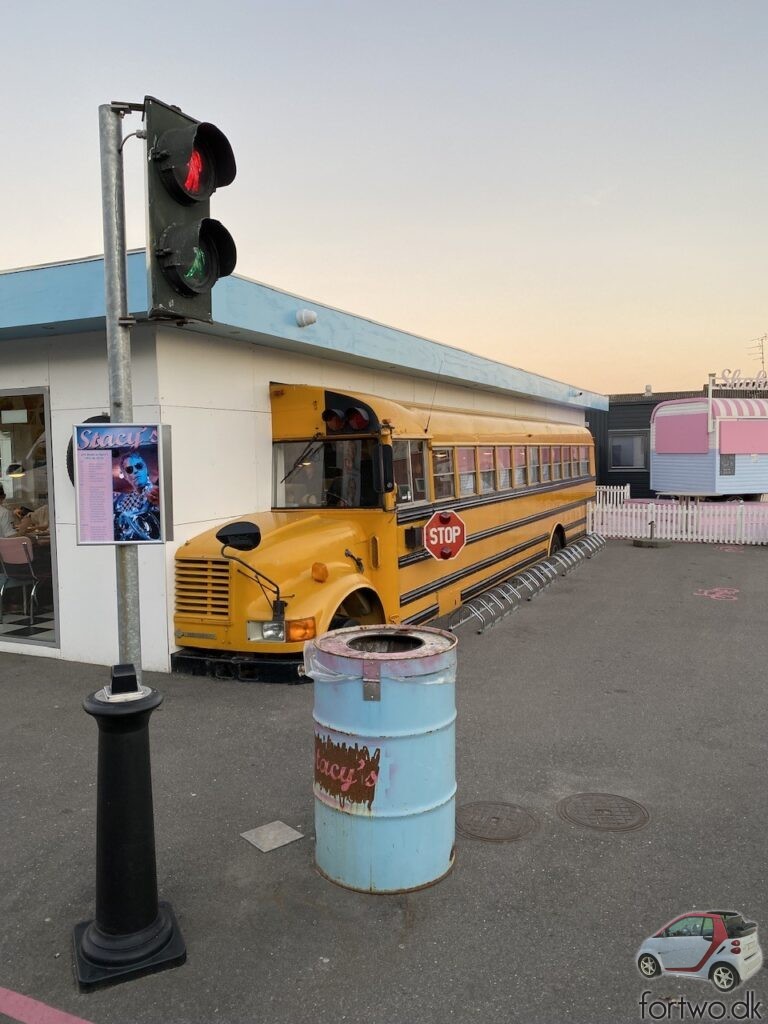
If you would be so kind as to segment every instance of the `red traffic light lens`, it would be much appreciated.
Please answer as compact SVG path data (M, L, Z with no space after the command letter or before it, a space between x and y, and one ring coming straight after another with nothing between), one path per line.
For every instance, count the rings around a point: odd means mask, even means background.
M188 159L173 166L172 170L175 186L188 200L201 201L210 197L216 186L215 166L207 148L197 141L191 151Z
M197 146L191 153L186 170L186 177L181 186L191 196L209 195L211 173L210 164L204 151Z
M207 201L217 188L228 184L233 180L236 172L233 153L227 139L215 126L205 123L193 123L186 127L167 131L160 136L151 152L151 159L157 162L160 175L169 193L178 201L186 205Z

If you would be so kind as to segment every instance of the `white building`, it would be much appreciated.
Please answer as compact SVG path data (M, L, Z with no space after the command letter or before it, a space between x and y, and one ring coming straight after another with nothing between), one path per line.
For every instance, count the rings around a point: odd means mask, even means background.
M270 382L322 384L330 388L355 390L399 400L582 424L587 408L608 409L605 397L437 343L236 276L219 281L213 293L213 325L176 325L148 321L144 251L128 255L128 303L137 325L132 329L133 422L161 422L172 427L173 542L140 549L142 658L146 669L168 671L173 648L173 578L175 549L188 538L230 518L270 508L271 488ZM67 450L74 424L109 411L102 257L0 273L0 477L9 507L49 505L50 546L43 530L35 550L52 577L32 628L20 613L6 607L0 629L0 650L110 665L118 660L114 550L110 547L76 545L74 488L67 470ZM311 309L317 321L300 327L297 312Z

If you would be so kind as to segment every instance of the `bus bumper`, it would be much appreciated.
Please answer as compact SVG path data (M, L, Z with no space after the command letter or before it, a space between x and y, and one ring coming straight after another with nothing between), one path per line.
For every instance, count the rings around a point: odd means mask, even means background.
M264 656L239 654L196 648L184 648L171 654L171 669L174 673L251 682L274 683L297 683L312 682L311 678L305 675L302 655Z

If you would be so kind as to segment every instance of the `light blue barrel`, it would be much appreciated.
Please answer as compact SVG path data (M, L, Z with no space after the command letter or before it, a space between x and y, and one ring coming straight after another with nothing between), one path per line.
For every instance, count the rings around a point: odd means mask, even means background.
M315 764L314 773L316 864L321 873L334 882L355 890L383 893L413 890L441 879L453 866L455 834L455 704L456 638L450 633L428 627L360 626L327 633L305 647L305 671L314 681Z

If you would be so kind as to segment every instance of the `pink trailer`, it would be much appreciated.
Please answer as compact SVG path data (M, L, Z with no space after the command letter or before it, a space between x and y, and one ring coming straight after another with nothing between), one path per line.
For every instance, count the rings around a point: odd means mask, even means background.
M697 398L660 402L654 410L651 419L650 487L659 494L707 496L750 496L768 493L768 399Z

